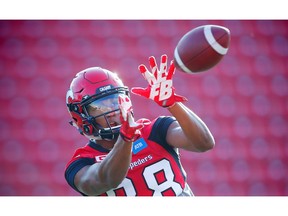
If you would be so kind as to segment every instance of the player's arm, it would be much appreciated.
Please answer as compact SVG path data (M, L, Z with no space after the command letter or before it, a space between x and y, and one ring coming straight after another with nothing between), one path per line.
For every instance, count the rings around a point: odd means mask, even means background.
M140 134L139 129L142 128L144 123L135 122L132 113L132 105L130 100L128 96L124 95L120 95L119 98L120 118L122 124L120 130L120 135L112 149L106 157L101 163L96 163L90 166L86 166L81 169L76 175L74 179L74 183L78 190L83 193L87 195L98 195L103 193L111 189L115 188L122 182L126 175L130 166L132 150L132 142L139 138Z
M120 137L113 148L104 160L100 163L96 163L90 166L86 166L79 170L75 176L74 183L78 190L83 193L87 195L98 195L103 193L113 188L115 188L122 182L126 175L130 164L131 158L131 150L132 142L126 142Z
M174 103L176 104L168 109L171 113L177 120L172 123L168 129L166 137L167 142L171 145L178 148L182 148L186 150L198 152L203 152L211 149L214 147L215 143L214 139L209 129L203 121L191 110L182 103Z

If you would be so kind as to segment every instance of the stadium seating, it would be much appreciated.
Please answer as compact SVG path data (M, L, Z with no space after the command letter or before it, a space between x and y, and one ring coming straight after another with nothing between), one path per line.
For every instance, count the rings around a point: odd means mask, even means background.
M64 178L64 168L76 148L86 144L87 139L79 134L68 122L70 118L65 105L65 96L71 80L78 71L91 66L100 66L117 72L129 87L147 85L137 70L138 63L148 63L148 56L153 55L158 58L165 52L171 60L174 49L179 39L189 30L200 25L209 24L216 24L228 27L231 32L231 43L228 53L218 65L205 73L190 75L176 71L174 83L178 94L188 97L188 104L206 123L215 137L216 145L213 150L202 154L181 151L182 164L188 174L188 182L196 196L233 196L244 195L251 196L288 195L287 171L288 167L288 38L288 21L274 20L107 20L0 20L0 27L0 165L0 195L17 196L25 195L32 196L74 196L79 195L69 187ZM156 105L151 101L132 95L136 118L144 117L151 118L169 113Z

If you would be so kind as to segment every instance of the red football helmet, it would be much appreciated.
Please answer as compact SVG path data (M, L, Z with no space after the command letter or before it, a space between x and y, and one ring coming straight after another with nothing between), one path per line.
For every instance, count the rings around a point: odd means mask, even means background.
M110 140L118 137L121 124L119 123L109 121L109 115L119 113L118 96L120 94L124 94L129 95L129 91L128 87L124 86L120 78L114 73L108 70L98 67L91 67L77 73L71 83L66 95L66 103L70 114L73 120L69 123L78 129L81 134L91 139L99 140L101 139ZM91 111L88 110L99 111L100 114L91 115ZM106 121L105 125L98 123L104 120Z

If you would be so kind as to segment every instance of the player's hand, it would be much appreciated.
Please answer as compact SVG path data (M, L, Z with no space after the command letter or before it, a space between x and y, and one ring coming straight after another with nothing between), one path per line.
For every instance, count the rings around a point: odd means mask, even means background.
M120 135L123 139L124 141L128 142L132 142L138 139L140 136L141 135L139 129L141 129L143 127L143 123L139 122L139 123L134 121L134 118L132 113L133 109L132 108L132 104L130 98L126 95L122 95L120 94L118 98L118 100L120 111L120 118L122 125L120 129Z
M159 70L154 56L149 56L149 61L151 72L150 72L145 65L141 64L138 68L141 73L148 82L149 84L147 88L133 87L131 90L132 93L148 98L154 101L158 104L163 107L169 107L173 106L177 102L183 102L188 100L185 97L175 94L175 89L173 85L172 79L175 72L175 67L174 62L175 61L171 60L169 68L167 72L167 63L168 59L166 54L161 56L161 62Z

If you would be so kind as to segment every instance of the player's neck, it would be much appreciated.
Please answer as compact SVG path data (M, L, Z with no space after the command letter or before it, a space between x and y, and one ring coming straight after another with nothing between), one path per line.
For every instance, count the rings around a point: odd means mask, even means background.
M110 150L114 147L116 140L110 140L112 141L104 140L97 140L97 144L101 145L103 148Z

